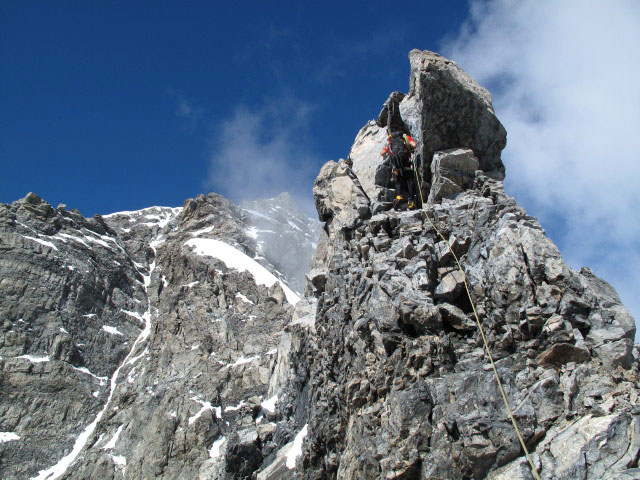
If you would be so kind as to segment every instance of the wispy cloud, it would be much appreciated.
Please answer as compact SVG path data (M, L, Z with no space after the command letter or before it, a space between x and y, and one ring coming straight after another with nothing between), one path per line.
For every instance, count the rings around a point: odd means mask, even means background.
M503 155L507 170L506 189L539 218L572 266L588 265L614 285L638 321L640 317L640 301L637 293L640 283L640 123L640 89L637 82L640 75L640 2L622 0L607 2L576 0L557 2L495 0L472 2L469 19L458 36L446 42L442 51L492 91L497 114L509 132L508 145Z
M193 131L204 117L206 110L204 107L197 104L192 100L187 98L183 93L172 89L168 89L168 93L175 100L175 115L182 119L185 122L184 125L188 130Z
M258 198L272 197L284 191L291 193L303 209L310 215L315 215L311 191L315 174L322 162L315 153L309 133L310 116L313 110L311 105L292 97L279 97L257 108L239 106L230 118L222 122L211 141L210 167L207 186L237 203Z

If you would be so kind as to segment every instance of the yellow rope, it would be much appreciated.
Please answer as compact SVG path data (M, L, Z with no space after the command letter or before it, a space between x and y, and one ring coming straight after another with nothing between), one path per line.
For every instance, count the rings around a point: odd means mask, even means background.
M515 419L504 390L499 376L483 329L472 297L465 273L457 256L454 252L450 244L431 219L427 210L424 210L424 200L420 182L415 164L411 162L415 173L423 210L427 219L440 237L447 245L451 254L452 254L463 277L463 280L470 303L472 307L477 326L482 338L485 350L490 361L499 390L503 399L506 410L522 447L524 451L532 472L536 480L541 480L531 458Z

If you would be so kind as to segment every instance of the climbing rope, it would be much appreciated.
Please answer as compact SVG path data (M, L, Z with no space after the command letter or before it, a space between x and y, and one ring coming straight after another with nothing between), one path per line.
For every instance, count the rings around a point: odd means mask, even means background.
M505 392L492 356L491 351L482 326L471 294L466 275L458 258L450 244L432 220L428 211L424 209L424 200L420 181L416 167L414 162L412 162L413 169L415 174L423 209L425 216L439 236L447 245L462 275L466 292L471 305L477 326L482 338L485 350L489 359L500 392L507 412L529 464L533 475L537 480L541 480L532 460L519 428L516 422Z

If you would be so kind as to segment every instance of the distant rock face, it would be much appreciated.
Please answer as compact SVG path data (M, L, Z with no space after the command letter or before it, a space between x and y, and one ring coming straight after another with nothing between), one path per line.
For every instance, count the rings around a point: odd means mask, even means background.
M153 208L86 219L76 212L53 208L34 194L10 205L0 205L0 325L2 332L0 347L0 478L99 478L169 478L217 478L244 478L252 473L275 448L275 438L290 438L294 433L273 423L277 397L269 394L269 384L283 330L298 298L261 253L256 224L246 211L213 194L186 201L183 208ZM285 236L278 241L285 251L309 254L297 237ZM280 216L302 231L315 223L302 217ZM288 211L297 211L288 196L280 196L271 205L287 204Z
M285 192L272 199L262 199L244 203L242 207L250 226L248 234L255 239L258 247L258 254L262 255L280 274L282 279L289 282L290 286L298 292L303 292L306 281L305 275L309 269L309 264L317 246L321 225L317 220L311 219L300 210L292 196Z

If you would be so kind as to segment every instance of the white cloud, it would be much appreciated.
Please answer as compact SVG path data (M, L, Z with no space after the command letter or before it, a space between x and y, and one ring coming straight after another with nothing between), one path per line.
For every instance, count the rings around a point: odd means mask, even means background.
M315 215L311 190L316 171L323 162L317 158L308 135L310 116L312 108L308 103L292 98L281 97L259 108L238 107L230 118L223 122L212 139L208 187L238 203L244 200L273 197L284 191L290 192L308 215Z
M585 265L614 285L638 323L640 319L640 300L637 294L640 283L640 94L640 2L631 0L605 2L590 0L542 1L494 0L471 2L470 17L457 37L446 41L443 51L492 92L496 111L508 132L508 144L502 156L507 168L506 187L531 213L538 216L573 268Z
M189 130L194 130L201 120L202 120L205 113L205 109L186 97L183 93L172 89L168 90L169 95L173 97L176 103L175 108L175 114L186 122L185 127Z

